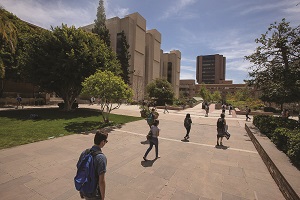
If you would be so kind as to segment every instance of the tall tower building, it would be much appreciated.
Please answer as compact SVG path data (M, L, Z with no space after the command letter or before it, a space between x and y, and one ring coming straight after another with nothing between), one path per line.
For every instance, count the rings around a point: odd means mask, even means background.
M179 98L179 92L180 80L180 76L181 56L181 52L178 50L173 50L169 52L171 53L163 53L162 58L161 65L163 66L161 67L162 73L162 78L165 78L173 87L176 99L177 98Z
M219 84L225 81L226 60L226 57L223 57L223 55L215 54L216 55L211 55L197 56L196 77L198 84L204 83L207 84Z

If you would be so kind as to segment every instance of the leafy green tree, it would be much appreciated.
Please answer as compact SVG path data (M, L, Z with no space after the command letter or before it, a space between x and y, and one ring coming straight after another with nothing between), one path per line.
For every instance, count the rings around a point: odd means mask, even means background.
M271 24L266 33L261 35L262 36L254 41L260 44L256 49L255 53L245 57L249 61L254 65L250 69L249 75L251 79L247 81L250 85L254 85L257 89L261 90L261 100L269 102L274 102L283 105L283 103L298 102L300 101L300 67L299 63L300 55L300 25L295 28L290 27L289 23L284 19L279 23Z
M1 31L3 31L0 37L0 65L3 67L0 67L2 82L2 86L0 89L0 97L1 97L6 88L6 80L24 81L24 78L22 72L21 66L20 55L22 55L22 52L27 51L25 44L29 42L27 38L33 35L40 34L45 31L37 26L31 25L21 20L17 17L4 9L0 10L1 20ZM6 42L8 38L9 42Z
M209 102L212 98L210 91L206 88L204 83L202 84L201 85L199 92L200 97L202 97L204 101Z
M122 71L122 75L121 73L122 78L126 84L129 84L129 67L130 69L129 61L130 57L131 57L128 50L130 46L129 45L127 42L126 37L124 31L117 35L120 36L120 39L117 44L117 57L121 65Z
M106 21L106 17L104 5L104 1L103 0L99 0L99 5L97 9L97 17L95 21L94 19L95 25L95 26L92 30L92 32L98 35L105 43L109 48L110 46L110 42L111 44L109 31L107 28L105 23Z
M81 29L77 29L73 26L68 28L64 23L61 27L52 28L52 32L47 32L43 34L33 36L29 41L26 47L27 51L23 56L24 68L24 74L26 71L28 77L33 83L38 85L46 91L53 91L61 97L65 103L65 110L70 110L75 99L81 92L82 88L81 84L83 80L93 74L98 70L108 70L119 76L121 72L121 68L113 52L98 37L91 33L88 33Z
M215 91L213 92L215 93L211 94L211 98L213 101L220 102L222 99L221 93L219 91Z
M106 71L97 71L96 73L85 79L82 84L83 88L82 93L101 98L100 103L100 108L102 112L102 116L105 123L109 123L109 115L112 110L118 109L124 100L130 101L133 95L132 89L124 82L120 76L115 76L112 72ZM117 103L117 105L113 107L113 103Z
M5 9L0 6L0 35L1 37L4 41L4 43L8 44L12 52L14 53L17 42L17 31L16 27L12 21L11 18L13 17L11 13L10 15Z
M169 102L173 100L174 96L174 92L171 84L165 79L157 79L153 81L146 86L146 90L150 98L153 98L157 100L158 105L164 104L165 102Z

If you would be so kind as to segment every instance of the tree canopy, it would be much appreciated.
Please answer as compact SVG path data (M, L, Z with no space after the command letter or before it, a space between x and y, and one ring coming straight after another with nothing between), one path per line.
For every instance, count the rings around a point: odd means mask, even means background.
M122 78L126 84L129 84L129 67L130 69L129 61L130 57L131 57L128 50L130 46L129 45L127 42L126 38L125 33L123 30L119 35L118 33L118 37L120 37L120 38L117 44L117 57L121 65L122 71L122 75L121 73Z
M153 81L146 86L146 90L148 94L149 97L152 98L156 99L158 101L158 105L163 104L167 101L168 102L172 101L174 97L174 92L171 84L165 79L157 79Z
M207 102L211 101L212 97L212 95L208 89L206 88L204 83L202 83L200 88L199 93L200 97L202 97L205 102Z
M109 48L110 46L110 42L111 44L109 31L107 28L105 23L106 21L106 17L104 5L104 1L103 0L99 0L99 5L97 9L97 18L94 20L95 24L94 29L93 27L92 32L98 35L105 43Z
M115 76L112 72L106 71L97 71L96 73L86 78L82 84L83 88L82 93L101 98L100 99L100 108L102 112L102 115L104 122L109 123L109 115L112 110L119 108L124 100L131 100L133 93L132 89L124 82L120 76ZM117 105L113 107L113 103L117 103Z
M249 71L250 80L246 81L251 85L255 85L257 89L261 90L261 100L268 102L274 102L280 104L300 101L300 25L295 28L290 27L289 23L284 19L279 23L276 22L271 24L266 33L261 35L262 36L254 41L259 44L254 53L245 57L248 60L253 64Z
M114 74L119 75L121 71L119 63L116 58L115 54L96 36L81 29L76 29L73 25L72 27L62 24L61 27L52 28L52 32L49 31L39 35L33 35L25 47L27 51L23 53L24 73L26 73L29 80L38 85L47 91L53 91L61 97L65 101L65 110L70 110L71 106L75 99L80 93L82 89L81 82L87 77L93 74L98 70L108 70L114 72Z

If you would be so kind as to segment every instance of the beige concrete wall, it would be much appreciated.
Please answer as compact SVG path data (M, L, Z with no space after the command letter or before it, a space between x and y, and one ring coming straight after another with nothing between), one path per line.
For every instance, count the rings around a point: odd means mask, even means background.
M170 57L163 58L163 52L161 49L161 34L157 29L146 30L146 20L138 13L133 13L121 18L115 17L107 20L106 25L110 32L111 44L112 49L116 52L117 42L117 34L124 30L129 47L129 52L131 56L129 61L130 67L130 71L134 71L130 76L130 80L131 86L134 91L134 99L139 100L144 99L145 89L146 85L157 78L167 78L167 63L171 61L173 66L172 73L172 84L177 98L179 95L179 89L180 67L181 54L180 51L174 51L170 52ZM92 24L81 28L91 31L95 24Z

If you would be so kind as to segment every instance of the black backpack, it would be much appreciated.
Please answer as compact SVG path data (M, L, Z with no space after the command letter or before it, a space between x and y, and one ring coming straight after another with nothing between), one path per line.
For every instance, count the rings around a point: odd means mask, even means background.
M219 118L217 122L217 128L224 128L224 119L220 118Z

